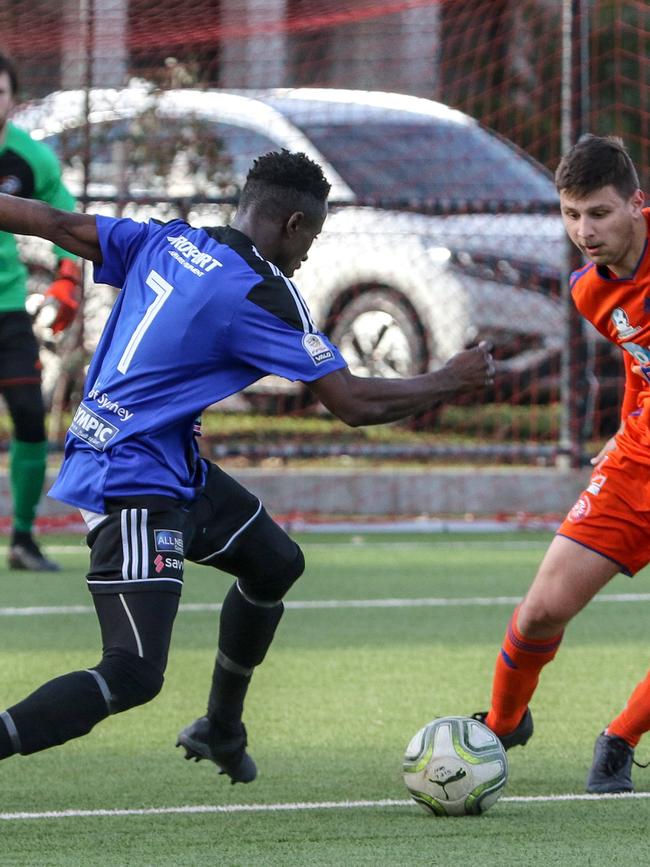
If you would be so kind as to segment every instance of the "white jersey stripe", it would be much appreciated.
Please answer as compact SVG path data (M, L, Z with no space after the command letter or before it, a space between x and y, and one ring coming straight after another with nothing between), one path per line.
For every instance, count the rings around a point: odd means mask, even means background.
M309 312L297 289L292 283L273 263L269 262L270 267L275 275L283 279L287 286L295 302L303 327L303 331L306 333L312 332L316 330L314 324L311 320Z
M106 587L110 585L123 586L123 582L119 580L114 581L108 580L92 580L86 579L88 585L94 585ZM168 577L164 578L150 578L146 579L148 584L152 582L162 582L160 583L171 582L176 583L182 586L184 582L180 579ZM2 616L2 609L0 609L0 616Z
M290 290L296 299L297 303L301 305L309 322L311 332L317 332L318 330L313 320L308 306L302 295L294 283L290 279L283 275L282 275Z
M120 517L121 527L122 551L123 555L122 576L124 581L129 579L129 567L130 563L128 537L128 510L122 508Z
M138 573L139 565L139 554L137 532L138 509L130 509L130 535L132 558L132 564L130 578L135 580L139 577Z
M141 518L140 533L142 549L141 553L142 555L141 571L140 578L148 578L149 561L148 550L148 537L147 533L148 523L148 509L141 509Z

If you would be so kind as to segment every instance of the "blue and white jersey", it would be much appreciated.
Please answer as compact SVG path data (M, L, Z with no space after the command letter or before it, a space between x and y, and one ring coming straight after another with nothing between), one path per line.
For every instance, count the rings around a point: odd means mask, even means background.
M194 499L203 481L193 427L202 410L269 374L308 383L346 365L337 348L313 324L307 306L293 283L259 254L248 237L229 226L198 230L181 221L144 223L98 216L96 222L104 262L94 270L95 281L122 287L89 368L84 394L66 438L64 463L49 495L75 506L103 513L105 499L156 494L186 500Z

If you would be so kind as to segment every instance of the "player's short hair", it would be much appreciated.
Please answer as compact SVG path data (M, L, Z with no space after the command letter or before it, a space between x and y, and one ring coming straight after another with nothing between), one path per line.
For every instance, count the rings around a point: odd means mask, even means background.
M608 185L612 185L623 198L629 198L639 187L639 181L636 169L622 139L616 136L599 137L592 134L584 134L562 158L555 173L555 183L557 189L577 198L582 198Z
M0 74L7 73L11 87L12 95L16 95L18 88L18 79L16 69L13 63L6 55L0 54Z
M275 219L285 219L297 211L303 211L309 220L322 218L323 209L331 187L324 174L320 165L301 152L291 152L283 148L280 152L269 152L257 158L248 173L239 201L239 210L244 211L254 208Z

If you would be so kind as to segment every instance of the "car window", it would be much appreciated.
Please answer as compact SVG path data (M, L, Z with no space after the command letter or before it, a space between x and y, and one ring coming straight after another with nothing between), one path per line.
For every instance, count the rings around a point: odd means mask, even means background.
M532 201L557 203L557 193L552 182L541 169L480 127L429 119L412 122L400 120L377 121L366 118L363 122L301 123L301 128L359 198L379 202L392 200L416 204L433 200L526 203Z
M248 128L186 116L182 118L160 117L154 113L144 113L138 117L90 124L89 195L100 197L104 195L218 196L237 195L253 158L279 146L269 138ZM66 182L77 195L82 187L84 155L87 150L85 127L73 127L44 139L59 155L66 170Z

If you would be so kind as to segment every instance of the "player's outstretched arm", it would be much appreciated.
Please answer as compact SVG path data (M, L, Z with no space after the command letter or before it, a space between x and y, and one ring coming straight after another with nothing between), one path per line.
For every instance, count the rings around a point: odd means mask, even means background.
M346 367L307 384L324 405L335 415L350 426L370 425L394 421L431 408L435 404L463 393L484 389L494 382L495 365L486 342L477 347L454 355L440 370L410 378L395 379L356 377Z
M72 253L98 264L103 261L94 216L56 209L40 201L24 199L6 194L0 194L0 230L16 234L32 235L43 238Z

